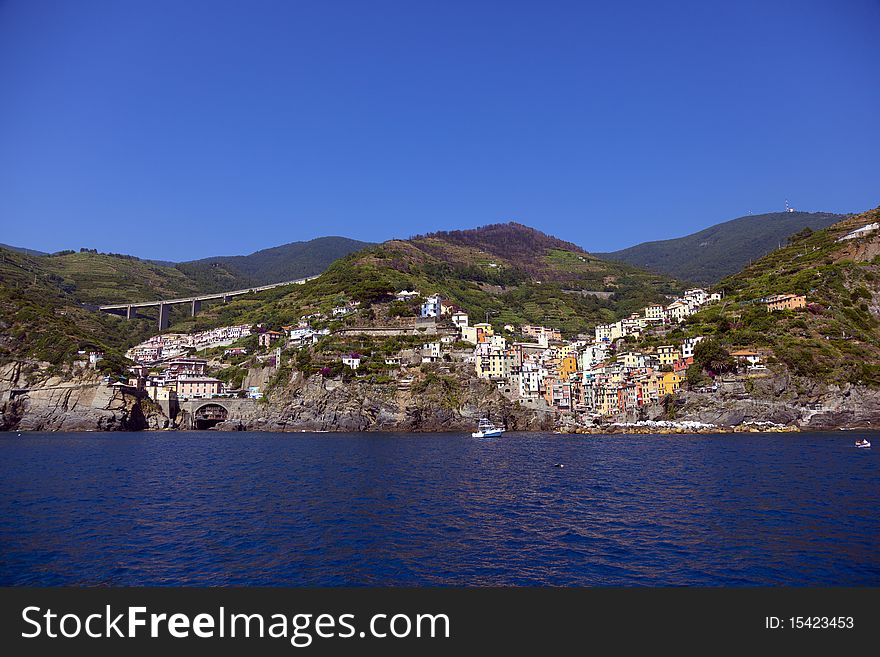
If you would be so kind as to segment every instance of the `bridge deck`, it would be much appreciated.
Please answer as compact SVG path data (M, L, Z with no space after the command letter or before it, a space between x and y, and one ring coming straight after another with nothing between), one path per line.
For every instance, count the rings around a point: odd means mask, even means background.
M181 298L160 300L145 302L119 303L113 304L100 305L98 309L102 311L113 310L126 310L129 308L140 308L188 303L196 301L204 301L213 300L253 293L288 285L301 284L317 278L317 275L305 278L237 290Z

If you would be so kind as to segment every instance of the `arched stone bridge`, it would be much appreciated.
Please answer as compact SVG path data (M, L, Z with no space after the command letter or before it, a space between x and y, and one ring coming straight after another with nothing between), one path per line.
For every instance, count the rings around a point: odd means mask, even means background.
M209 429L224 421L239 420L249 417L255 412L257 401L252 399L224 398L204 398L179 401L177 405L177 423L181 428L192 429Z

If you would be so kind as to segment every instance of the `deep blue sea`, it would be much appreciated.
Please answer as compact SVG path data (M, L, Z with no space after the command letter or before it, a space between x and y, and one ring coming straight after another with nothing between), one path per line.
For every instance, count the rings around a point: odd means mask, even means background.
M800 585L880 585L880 435L871 434L872 450L854 449L855 432L689 436L573 436L516 433L482 441L463 434L317 434L168 432L154 433L0 434L0 585L275 585L298 586L694 585L705 586Z

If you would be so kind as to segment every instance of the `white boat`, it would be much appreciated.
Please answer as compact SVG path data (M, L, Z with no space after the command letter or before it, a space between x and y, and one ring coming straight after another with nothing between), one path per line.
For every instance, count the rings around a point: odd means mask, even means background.
M473 438L494 437L501 436L505 430L503 427L497 427L487 418L481 418L477 427L477 431L471 434Z
M869 448L871 447L871 443L866 439L862 439L855 442L855 446L858 448Z

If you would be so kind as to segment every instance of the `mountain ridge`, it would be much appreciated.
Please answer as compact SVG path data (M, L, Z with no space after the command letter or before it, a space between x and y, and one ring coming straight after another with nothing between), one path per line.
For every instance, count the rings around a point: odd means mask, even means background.
M48 253L28 248L11 245L3 243L0 243L0 248L19 253L32 256L41 256L48 255Z
M262 285L306 277L321 273L334 261L352 252L369 246L371 243L340 236L323 236L309 240L292 242L259 250L246 255L217 256L176 263L174 267L195 278L204 278L207 269L219 266L229 271L238 273L238 286Z
M603 259L620 261L698 284L712 284L736 272L785 243L790 236L803 229L820 230L851 215L820 212L799 212L795 211L749 215L718 223L682 237L644 242L621 250L593 254Z
M682 289L678 283L667 276L649 273L629 265L600 260L577 246L518 223L494 224L458 231L446 231L384 242L350 254L334 262L318 279L288 291L281 289L261 295L266 304L254 300L233 301L177 326L182 330L249 321L289 324L319 307L326 313L335 301L346 299L359 301L366 305L387 303L393 291L417 289L424 296L438 293L479 318L489 314L499 323L554 323L567 334L577 334L600 322L611 321Z

